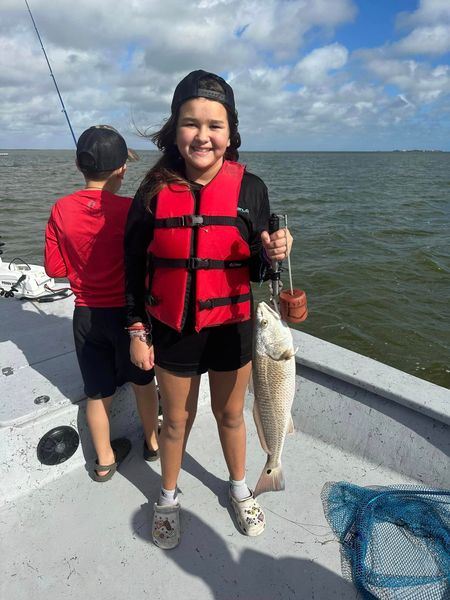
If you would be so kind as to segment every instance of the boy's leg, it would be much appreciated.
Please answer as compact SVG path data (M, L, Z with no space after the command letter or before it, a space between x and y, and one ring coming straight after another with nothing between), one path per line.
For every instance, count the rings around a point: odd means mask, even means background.
M115 342L111 338L111 325L122 315L115 309L80 307L75 307L73 318L73 327L76 352L84 384L84 390L87 397L86 416L87 421L97 455L97 464L102 465L113 464L116 460L114 452L111 446L110 437L109 411L117 385L114 352ZM102 470L96 473L101 476L109 472Z
M97 455L97 460L99 465L109 465L115 462L115 456L110 441L110 435L109 412L113 397L111 396L106 398L98 399L88 398L87 402L86 415L88 425ZM97 471L98 475L106 475L108 471Z
M135 394L137 407L142 423L147 445L150 450L157 450L159 445L157 432L158 426L158 397L154 379L148 385L139 385L132 383L132 386Z

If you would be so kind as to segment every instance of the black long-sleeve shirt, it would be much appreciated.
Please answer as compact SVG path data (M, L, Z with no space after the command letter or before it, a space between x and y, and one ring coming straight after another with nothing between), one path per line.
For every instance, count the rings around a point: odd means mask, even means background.
M150 243L153 238L156 197L150 202L150 210L147 209L143 192L138 191L129 210L125 234L125 289L127 312L127 325L137 322L148 323L148 316L145 309L145 279L147 272L147 250ZM251 281L260 281L266 278L265 271L267 266L261 251L262 245L260 237L261 232L268 229L270 210L267 187L261 179L255 175L245 172L242 180L238 202L237 214L238 218L237 226L242 237L249 245L251 255L249 265Z

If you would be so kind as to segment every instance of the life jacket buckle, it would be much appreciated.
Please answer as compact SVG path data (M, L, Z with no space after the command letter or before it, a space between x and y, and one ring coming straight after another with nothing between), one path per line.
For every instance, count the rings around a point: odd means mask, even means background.
M208 269L210 265L210 260L208 259L203 259L196 257L190 257L187 261L187 268L190 270Z
M183 215L181 218L182 222L182 226L187 227L193 227L200 226L204 224L204 219L202 215Z
M214 308L214 304L212 299L208 299L206 300L199 300L199 309L202 310L206 309L210 310Z

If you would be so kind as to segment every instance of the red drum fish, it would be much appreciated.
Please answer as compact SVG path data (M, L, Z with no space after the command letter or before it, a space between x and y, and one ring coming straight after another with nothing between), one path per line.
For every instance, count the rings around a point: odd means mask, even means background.
M254 491L255 496L264 492L284 490L285 484L281 463L281 456L286 434L293 431L291 410L295 392L295 352L292 336L290 329L277 312L261 301L257 306L255 318L253 365L253 383L254 399L253 414L262 448L267 454L267 460Z

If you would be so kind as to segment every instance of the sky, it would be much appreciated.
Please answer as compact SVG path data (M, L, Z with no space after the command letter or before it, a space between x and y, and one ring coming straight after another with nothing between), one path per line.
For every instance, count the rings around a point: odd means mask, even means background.
M132 148L155 149L139 132L155 132L169 115L171 98L177 82L189 72L199 68L222 75L234 89L240 124L243 150L361 151L401 149L450 150L450 0L132 0L116 3L106 0L28 0L76 136L93 124L106 123L118 128ZM0 148L74 148L74 143L24 0L1 0L0 15Z

